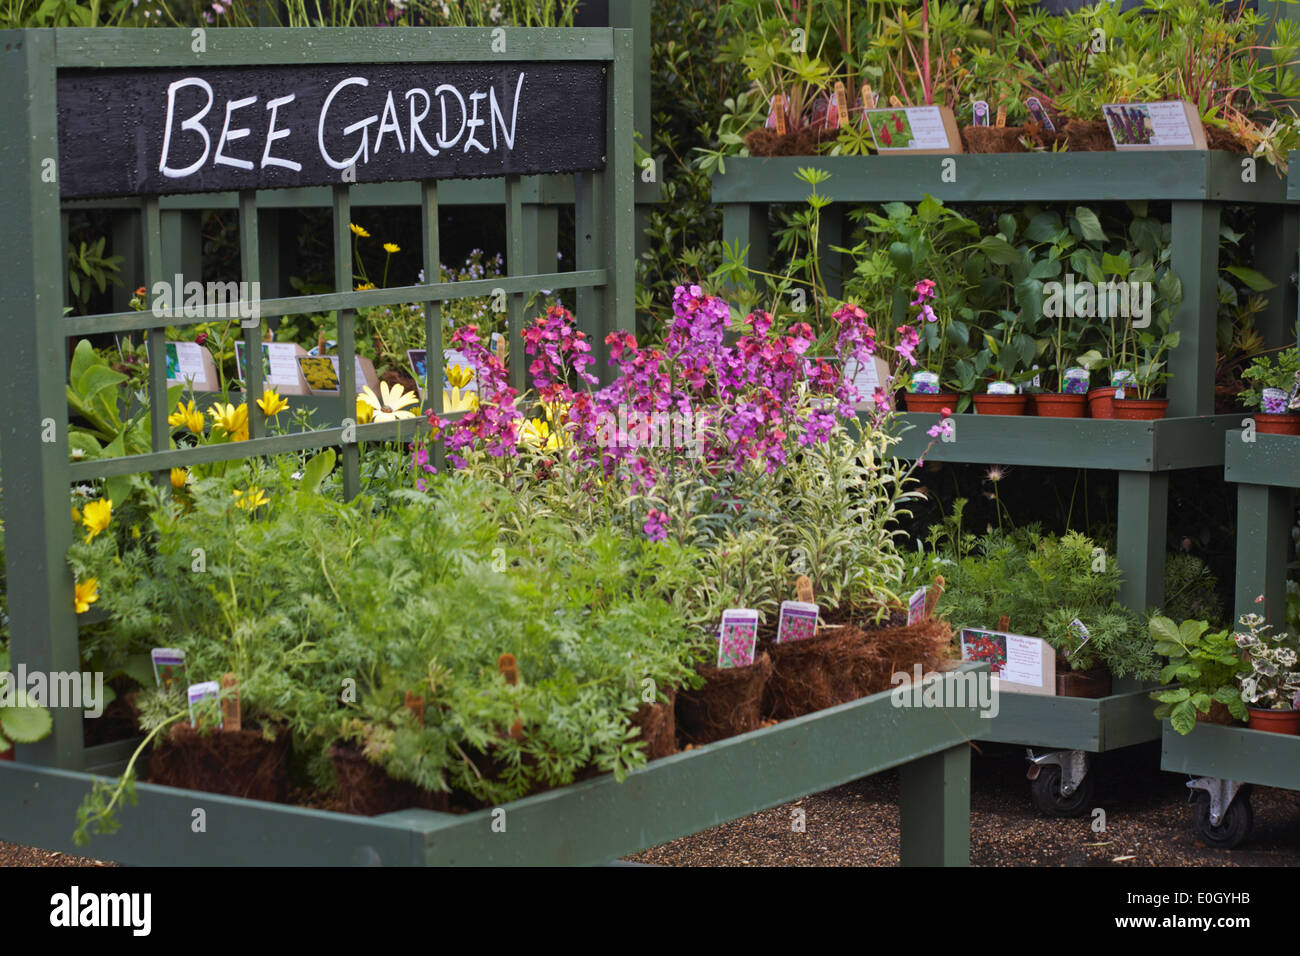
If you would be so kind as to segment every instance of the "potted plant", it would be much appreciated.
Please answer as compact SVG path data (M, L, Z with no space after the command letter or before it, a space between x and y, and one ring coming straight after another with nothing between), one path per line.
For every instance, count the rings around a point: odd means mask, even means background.
M918 310L914 325L904 324L898 328L898 338L894 348L899 357L898 368L903 369L903 363L920 370L902 376L906 389L904 402L907 411L941 413L946 409L958 409L958 392L949 390L951 379L951 352L964 336L965 325L954 326L947 308L934 309L938 302L935 282L929 278L918 280L913 289L915 297L909 304Z
M1169 719L1174 730L1183 736L1190 733L1198 721L1225 724L1247 719L1247 710L1236 677L1241 661L1241 653L1229 630L1212 631L1206 621L1186 620L1179 625L1166 616L1158 615L1149 620L1149 631L1155 642L1155 651L1169 661L1160 672L1160 681L1177 686L1154 692L1151 697L1160 704L1155 711L1156 719Z
M1264 618L1256 614L1246 614L1239 621L1245 630L1232 635L1236 646L1244 651L1250 669L1238 675L1241 699L1249 706L1248 726L1252 729L1294 735L1300 732L1300 709L1295 708L1300 696L1300 674L1295 671L1297 660L1297 641L1288 632L1270 636L1271 626L1264 623Z
M1163 296L1161 307L1149 314L1147 326L1139 328L1130 319L1124 336L1125 346L1122 357L1124 363L1118 371L1128 373L1116 381L1121 383L1115 392L1114 417L1126 420L1156 420L1164 417L1169 403L1168 398L1156 396L1171 376L1167 367L1167 352L1179 344L1180 332L1169 330L1176 303L1169 303L1170 296ZM1161 294L1177 285L1177 280L1168 283L1169 274L1159 283Z
M1252 386L1241 393L1241 398L1246 407L1259 409L1255 416L1257 431L1261 433L1300 435L1300 349L1292 347L1271 355L1259 355L1241 375Z
M973 395L973 401L979 414L1024 415L1027 407L1028 397L1022 390L1022 386L1034 376L1033 370L1028 368L1039 351L1039 347L1032 334L1032 327L1027 313L1001 309L996 313L997 321L983 331L984 348L975 356L974 365L976 373L986 379L986 392Z
M1088 368L1082 365L1082 357L1078 355L1078 347L1081 335L1081 319L1067 319L1064 310L1059 310L1056 319L1056 324L1049 341L1053 356L1052 370L1055 374L1058 391L1054 392L1038 392L1033 397L1035 414L1041 417L1081 418L1087 415L1087 395L1090 376Z

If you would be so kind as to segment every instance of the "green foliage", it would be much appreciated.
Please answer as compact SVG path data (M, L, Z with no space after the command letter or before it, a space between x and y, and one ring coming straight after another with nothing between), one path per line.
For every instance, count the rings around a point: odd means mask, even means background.
M1059 537L1043 536L1033 527L1007 532L992 531L967 542L949 526L932 530L930 541L939 545L946 585L937 609L959 626L995 627L1003 614L1007 616L1013 632L1044 638L1075 669L1087 669L1100 662L1116 677L1154 678L1158 665L1139 616L1117 602L1121 570L1094 541L1075 531ZM1086 627L1089 637L1085 644L1072 624L1076 619Z
M1155 692L1150 696L1160 704L1154 712L1157 719L1168 719L1179 734L1186 735L1194 728L1198 713L1208 715L1214 702L1222 704L1239 720L1245 719L1247 711L1236 681L1236 673L1241 664L1241 653L1229 630L1212 631L1205 621L1186 620L1179 624L1165 616L1154 616L1149 623L1150 634L1155 643L1155 652L1169 661L1160 671L1160 681L1165 684L1178 683L1177 687Z
M1262 391L1266 388L1274 388L1290 393L1300 385L1300 349L1292 347L1270 355L1266 354L1256 357L1242 374L1242 378L1251 384L1251 387L1243 391L1240 396L1243 403L1249 408L1261 408L1263 400Z
M1179 553L1168 556L1165 564L1163 614L1175 620L1201 620L1209 622L1212 627L1223 624L1223 609L1215 576L1201 559L1191 554Z
M105 293L110 284L117 286L122 284L118 274L125 257L119 256L104 256L106 237L101 237L88 244L84 241L77 244L69 244L67 253L68 263L68 281L71 292L74 311L84 314L94 291Z

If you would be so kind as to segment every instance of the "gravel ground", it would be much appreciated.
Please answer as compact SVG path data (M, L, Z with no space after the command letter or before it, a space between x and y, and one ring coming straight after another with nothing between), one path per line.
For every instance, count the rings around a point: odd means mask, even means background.
M1250 800L1256 817L1254 835L1236 851L1210 849L1195 839L1183 776L1160 772L1158 743L1102 755L1093 762L1098 786L1093 804L1106 811L1106 833L1092 832L1092 816L1066 820L1042 818L1029 803L1023 748L984 744L972 760L972 864L982 866L1300 866L1300 792L1255 787ZM891 866L898 865L898 773L889 771L648 850L627 859L645 863L676 866ZM0 843L0 866L104 866L113 864L57 853ZM805 832L795 832L791 826L796 807L804 812Z
M1255 815L1255 834L1236 851L1214 850L1196 841L1183 776L1160 772L1158 743L1102 755L1093 763L1098 782L1094 804L1106 811L1106 833L1093 833L1091 815L1077 819L1050 819L1040 816L1029 802L1024 748L983 745L972 761L972 864L980 866L1210 866L1300 865L1300 793L1257 787L1250 798ZM898 863L898 774L889 771L636 854L628 858L638 862L678 866L892 866ZM804 810L805 833L793 832L794 808Z

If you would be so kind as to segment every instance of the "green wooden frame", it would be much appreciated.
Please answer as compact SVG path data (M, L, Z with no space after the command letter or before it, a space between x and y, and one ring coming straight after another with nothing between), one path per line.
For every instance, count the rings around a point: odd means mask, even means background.
M140 784L138 806L119 811L120 831L77 849L70 839L76 809L94 779L87 773L0 762L0 839L137 864L280 865L575 865L604 863L691 833L894 767L901 767L901 858L904 865L966 866L969 862L969 743L984 722L973 708L908 708L896 706L886 692L653 762L620 783L608 775L463 816L411 810L369 818ZM193 834L190 825L194 808L206 810L206 833ZM960 674L987 672L987 665L964 665ZM33 808L31 795L40 790L40 808ZM505 832L493 831L493 820L504 821Z
M900 708L887 692L653 763L621 784L606 776L506 805L507 835L493 832L494 810L460 816L411 811L370 819L141 784L139 808L124 808L122 831L92 846L95 855L136 863L590 863L601 862L890 767L902 766L903 863L965 865L969 858L969 742L980 722L974 709ZM165 325L187 325L203 319L132 312L64 318L62 236L48 226L60 213L57 184L41 182L42 160L57 155L55 79L58 68L180 65L194 62L189 31L33 30L7 33L0 55L0 77L16 95L0 106L0 124L12 141L10 217L0 245L13 277L0 291L10 346L0 357L8 403L3 455L8 482L5 497L12 654L34 670L80 670L67 549L72 540L67 488L77 481L341 444L344 492L350 497L359 491L359 442L410 437L420 426L412 421L356 426L355 442L344 444L342 427L268 437L261 411L251 404L249 442L170 450L164 364L151 367L148 398L154 425L149 454L69 464L65 388L67 339L99 332L145 329L154 354L161 352ZM632 34L622 29L509 31L512 58L599 60L607 64L607 168L572 177L578 239L576 272L529 273L523 253L528 185L519 177L505 178L509 277L488 282L441 283L353 292L348 228L354 187L344 184L327 189L333 213L336 292L262 301L261 317L333 308L340 315L340 397L310 400L342 421L354 415L354 317L358 307L417 301L426 303L428 348L441 348L440 302L504 288L509 296L512 354L519 357L523 296L541 288L577 290L579 320L597 343L594 356L602 369L605 330L633 325ZM118 772L136 743L130 739L84 749L79 711L58 709L50 739L18 748L18 763L0 765L0 838L69 851L76 808L97 774ZM492 30L222 30L210 34L204 66L278 62L366 62L471 60L482 54ZM166 275L163 202L151 196L140 201L146 284ZM260 280L259 193L238 193L243 281ZM419 183L426 275L438 264L438 182ZM180 843L195 805L209 808L207 841ZM261 363L252 362L247 393L261 393ZM261 328L249 328L243 338L251 353L261 340ZM53 423L56 441L41 440L46 423ZM524 363L515 361L511 378L521 381ZM440 412L441 388L430 395Z
M1187 736L1179 735L1166 720L1163 724L1161 770L1203 777L1212 777L1300 791L1300 737L1239 727L1200 723Z
M834 260L830 245L843 245L843 203L918 201L928 194L949 204L968 202L1098 202L1130 199L1171 201L1173 271L1182 279L1184 297L1173 323L1183 340L1170 354L1169 418L1155 423L967 415L956 416L956 441L935 443L926 456L931 460L1105 469L1116 472L1119 492L1118 560L1126 572L1120 600L1139 611L1162 603L1169 470L1218 465L1223 461L1222 435L1240 419L1214 415L1215 311L1217 300L1217 240L1223 203L1258 203L1262 236L1260 271L1283 280L1294 268L1300 246L1300 212L1292 205L1287 182L1266 162L1255 163L1255 182L1243 182L1244 158L1221 151L1163 151L1134 153L1115 152L933 155L915 156L729 158L713 180L713 200L723 206L724 240L743 249L750 268L765 269L768 255L768 204L804 204L810 188L795 177L797 168L814 167L831 175L816 191L833 202L823 212L825 255ZM1269 343L1293 338L1296 295L1289 282L1282 281L1258 327ZM918 427L904 433L896 454L915 459L930 442L925 433L938 416L907 414L903 420Z
M1161 725L1153 717L1154 706L1149 695L1154 686L1137 690L1124 691L1097 699L1010 693L999 693L999 715L985 721L989 725L979 739L992 742L1100 753L1158 739Z

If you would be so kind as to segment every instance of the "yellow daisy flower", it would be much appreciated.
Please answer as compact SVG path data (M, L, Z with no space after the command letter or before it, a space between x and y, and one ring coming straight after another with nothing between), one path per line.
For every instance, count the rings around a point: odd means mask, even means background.
M356 420L358 424L367 424L373 421L374 415L374 409L370 403L362 396L358 396L356 403Z
M446 413L471 412L477 409L479 404L477 394L473 392L462 392L460 388L454 386L450 391L444 390L443 395L443 411Z
M472 367L465 367L457 365L452 365L447 367L445 372L447 380L450 386L454 388L463 388L469 384L474 379L474 371Z
M394 243L383 243L383 248L387 253L392 254L400 252L400 247Z
M97 578L89 578L84 581L75 582L75 592L74 596L75 610L78 614L86 612L98 599L98 583Z
M265 389L263 396L257 403L263 414L269 417L273 417L289 407L287 401L279 395L275 389Z
M414 394L406 391L401 384L390 385L383 381L380 385L380 396L376 396L372 389L368 386L363 389L360 398L371 405L374 413L373 418L374 422L381 422L415 418L415 413L409 410L409 406L417 404L418 400Z
M226 435L230 437L232 441L243 441L249 439L248 408L246 403L236 407L232 404L215 403L208 411L213 418L215 427L220 427Z
M186 404L178 402L177 410L168 417L168 424L173 427L187 427L193 434L202 434L204 425L203 413L195 408L195 404L192 400Z
M525 422L520 431L519 439L521 444L529 444L541 450L550 451L558 450L561 445L562 433L558 430L552 430L548 422L542 419L530 419Z
M233 493L237 506L245 510L251 511L260 506L267 504L269 500L263 490L251 485L247 492L236 489Z
M349 227L353 234L362 238L370 238L370 233L362 227L350 222Z
M93 540L96 535L107 529L111 522L112 508L111 501L103 498L87 503L83 510L82 521L88 532L87 541Z
M174 488L179 489L184 488L188 482L188 473L186 469L182 468L172 468L170 472L170 478L171 484Z
M376 287L373 282L363 282L356 285L354 291L366 291L375 289Z

